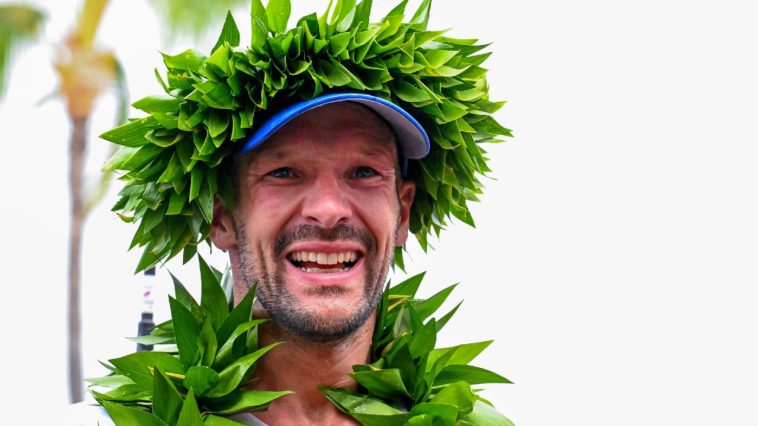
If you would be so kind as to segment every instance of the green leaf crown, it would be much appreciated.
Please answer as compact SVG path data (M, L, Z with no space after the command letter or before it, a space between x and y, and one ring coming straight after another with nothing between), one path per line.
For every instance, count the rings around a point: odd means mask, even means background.
M428 157L409 164L408 176L418 184L409 226L425 251L432 231L438 236L451 215L468 224L475 225L466 202L476 201L482 187L479 177L490 171L482 143L500 141L511 133L491 117L504 103L489 101L484 61L490 56L475 39L455 39L444 36L445 31L427 31L431 0L424 0L409 21L404 21L407 0L402 1L377 23L370 23L371 1L338 0L330 15L331 5L323 15L310 14L298 20L294 28L286 30L290 12L290 0L270 0L265 8L260 0L252 0L252 46L238 50L241 35L229 13L220 36L209 57L191 50L173 56L162 55L167 69L165 81L156 70L156 75L167 95L141 99L132 105L148 115L107 132L100 137L122 146L106 165L106 169L120 172L126 184L113 208L124 221L139 223L130 247L145 247L137 269L142 270L182 253L185 263L195 255L197 244L208 239L215 195L220 195L229 206L234 202L229 163L237 142L246 140L259 117L278 106L330 92L359 91L382 97L403 107L421 123L433 143ZM397 250L395 260L402 267L402 252Z

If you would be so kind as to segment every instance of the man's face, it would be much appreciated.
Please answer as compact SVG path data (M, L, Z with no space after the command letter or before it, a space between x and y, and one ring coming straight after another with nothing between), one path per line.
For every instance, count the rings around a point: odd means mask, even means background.
M338 103L311 110L290 122L245 158L239 173L239 197L236 211L231 215L217 209L212 236L217 246L228 250L246 285L258 280L258 299L271 316L284 327L303 337L319 341L335 340L347 336L364 324L374 311L386 277L395 246L404 244L407 238L409 211L415 189L411 182L398 183L397 152L390 128L371 112L355 104Z

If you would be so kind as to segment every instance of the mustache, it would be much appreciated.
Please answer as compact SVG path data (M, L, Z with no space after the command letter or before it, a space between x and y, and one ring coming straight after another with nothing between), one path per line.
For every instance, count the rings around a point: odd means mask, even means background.
M277 237L274 248L275 256L278 257L282 256L287 248L295 242L300 241L320 240L323 241L353 241L358 242L363 245L367 252L375 252L377 244L373 237L368 231L345 224L340 224L330 229L326 229L315 225L305 224L301 224L285 231Z

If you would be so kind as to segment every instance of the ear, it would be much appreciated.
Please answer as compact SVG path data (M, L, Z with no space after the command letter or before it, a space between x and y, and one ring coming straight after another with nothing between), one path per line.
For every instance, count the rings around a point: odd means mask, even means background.
M220 197L216 197L214 203L213 219L211 223L210 238L216 247L224 251L228 251L236 246L236 237L234 225L234 219L232 214L226 207Z
M405 244L408 238L410 210L415 196L415 182L408 180L403 182L398 190L398 195L400 206L400 219L396 235L396 245L401 246Z

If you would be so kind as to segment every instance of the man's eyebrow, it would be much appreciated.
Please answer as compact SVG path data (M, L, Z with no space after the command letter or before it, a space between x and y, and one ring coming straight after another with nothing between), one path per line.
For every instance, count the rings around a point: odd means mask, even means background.
M393 156L393 151L389 146L387 142L381 141L377 141L376 143L368 145L364 144L356 144L355 151L360 154L371 157L377 157L383 155ZM282 145L270 147L265 153L265 159L261 159L260 155L257 158L258 162L266 160L265 162L285 159L290 154L298 151L285 145ZM323 142L324 150L329 148L329 142Z
M385 144L383 143L379 144L365 145L358 147L358 150L361 154L372 157L381 156L379 155L387 154L391 157L393 153L392 150L385 146L381 146Z

